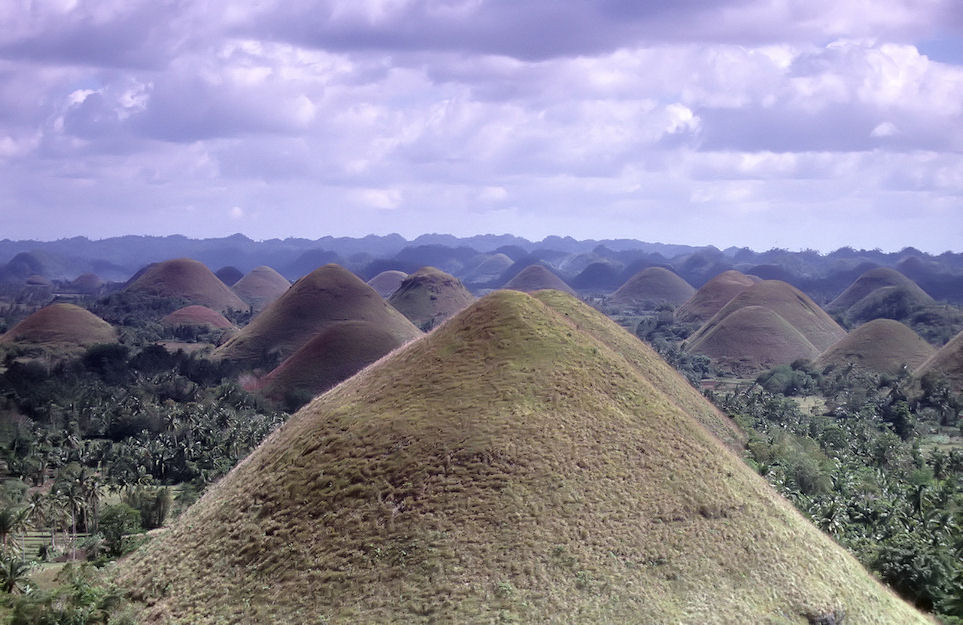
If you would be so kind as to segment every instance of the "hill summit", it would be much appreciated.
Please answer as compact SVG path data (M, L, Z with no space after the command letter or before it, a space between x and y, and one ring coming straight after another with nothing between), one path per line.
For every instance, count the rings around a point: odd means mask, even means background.
M228 310L245 310L249 307L208 268L197 260L181 258L161 262L150 265L136 274L124 289L129 292L145 294L153 297L174 298L182 298L192 304L203 305L222 313Z
M54 349L68 349L88 346L100 343L108 343L117 341L117 332L110 324L85 309L69 303L53 303L33 313L21 321L4 334L0 335L0 342L9 343L31 344Z
M687 301L697 291L683 279L671 271L662 267L648 267L635 274L631 277L609 297L610 304L653 309L661 304L669 304L673 306L677 306Z
M408 318L414 325L426 331L438 325L473 302L475 298L456 277L433 267L423 267L406 278L387 301Z
M820 369L830 365L844 366L851 363L860 368L879 373L897 374L905 365L911 373L935 353L935 349L909 327L897 321L888 319L876 319L858 327L824 352L815 360L815 366Z
M274 269L263 265L255 268L245 275L232 286L232 290L243 300L250 305L255 312L259 312L283 294L290 286L290 282Z
M804 623L845 612L846 624L928 622L879 584L845 551L815 528L682 408L673 395L699 396L677 373L650 379L659 356L644 347L636 363L611 347L628 334L568 296L504 292L484 297L429 335L400 349L321 396L300 411L174 523L174 527L120 564L117 581L145 604L145 623L496 623Z
M753 276L748 276L736 270L727 270L715 276L698 289L692 297L676 310L676 319L683 322L705 322L713 316L734 297L761 280Z

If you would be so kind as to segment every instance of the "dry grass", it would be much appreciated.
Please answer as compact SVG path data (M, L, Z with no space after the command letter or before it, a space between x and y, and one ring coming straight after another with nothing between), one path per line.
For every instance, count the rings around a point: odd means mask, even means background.
M692 297L676 310L676 319L682 322L705 322L718 312L734 297L760 280L755 277L751 277L734 270L728 270L717 275L700 287Z
M246 310L248 306L203 264L191 259L181 258L153 264L145 269L124 290L160 297L183 298L192 303L202 305L224 313L227 309Z
M884 267L879 267L868 271L863 274L838 296L826 306L827 311L843 313L852 308L871 295L876 290L889 287L896 287L905 291L910 297L912 301L916 301L922 304L931 304L935 301L913 281L895 269Z
M215 329L225 329L234 327L232 323L220 313L205 306L195 305L190 305L174 311L170 313L161 319L162 324L170 326L200 326Z
M435 327L472 303L476 299L457 278L433 267L424 267L407 277L388 299L389 303L419 328L426 329Z
M658 267L649 267L632 276L617 290L610 297L608 301L613 304L625 306L656 305L662 303L668 303L677 306L682 304L695 294L696 290L678 275L664 268Z
M407 274L398 270L390 270L381 272L366 282L379 293L382 297L386 299L392 295L406 278Z
M843 366L852 363L863 369L880 373L896 374L906 365L910 371L914 370L937 351L910 328L897 321L886 319L876 319L858 327L818 357L814 364L819 370L829 365Z
M932 370L946 377L953 391L957 393L963 392L963 332L960 332L928 359L916 370L915 374L918 378Z
M334 264L328 264L303 277L258 315L233 338L215 351L216 357L242 362L259 360L264 354L277 353L284 359L335 323L354 320L368 322L391 334L403 342L418 336L422 333L397 311L386 303L377 292L348 270Z
M552 289L572 294L575 292L562 279L546 267L540 264L534 264L525 268L505 284L503 288L525 292L531 292L541 290Z
M259 312L286 292L291 285L289 281L271 267L265 266L258 266L244 276L232 286L232 290L243 300L250 305L255 311Z
M55 350L64 349L72 349L102 343L109 343L117 341L117 332L110 324L84 309L72 304L56 303L45 307L28 316L0 337L0 343L13 343L28 344Z
M807 623L806 615L844 607L847 625L928 622L872 579L850 556L806 521L678 404L686 383L674 373L654 381L644 372L662 370L642 352L620 353L621 329L603 324L580 303L500 291L479 301L431 334L404 347L319 398L297 414L178 520L173 529L121 564L118 580L145 604L144 623L228 623Z

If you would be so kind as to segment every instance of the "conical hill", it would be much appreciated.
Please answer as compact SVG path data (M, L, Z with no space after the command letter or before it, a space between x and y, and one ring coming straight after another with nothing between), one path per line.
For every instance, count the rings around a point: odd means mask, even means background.
M572 294L574 293L570 286L548 268L540 264L533 264L526 267L505 284L503 288L525 292L532 292L547 289L552 289Z
M819 615L845 613L846 625L928 622L878 583L846 552L812 525L622 355L578 327L580 323L527 294L500 291L477 302L432 333L404 347L314 400L294 416L162 534L119 565L116 580L145 604L144 623L495 623L805 623ZM662 384L687 384L677 375Z
M676 311L676 319L682 322L705 322L714 315L734 297L760 280L758 277L748 276L736 270L728 270L715 276L698 289L692 297L681 305Z
M851 363L862 369L880 373L896 374L906 366L911 373L935 353L935 349L909 327L897 321L886 319L876 319L854 329L850 333L819 356L814 363L817 368L821 369L829 365L844 366Z
M424 267L407 277L387 301L419 328L426 331L438 325L473 302L475 298L456 277L433 267Z
M117 331L108 323L85 309L69 303L54 303L38 310L15 325L8 331L0 336L0 343L11 343L30 344L55 349L69 349L88 346L100 343L109 343L117 341Z
M283 294L290 286L290 282L274 269L267 266L258 266L243 277L232 286L232 290L243 300L251 306L255 312L259 312Z
M387 270L381 272L366 282L379 293L382 297L386 299L394 293L408 275L405 272L397 270Z
M371 323L364 321L345 321L335 323L310 340L264 378L260 391L274 399L284 399L290 395L312 397L334 386L403 344L403 340Z
M691 337L689 343L694 344L704 335L708 333L727 316L738 309L750 306L761 306L776 313L801 334L820 352L828 348L847 334L833 319L807 296L796 288L784 282L776 280L763 280L737 294Z
M215 351L216 357L239 362L259 362L266 354L286 358L314 337L335 323L352 320L369 322L404 342L422 334L404 316L385 302L378 293L350 271L338 265L330 264L319 268L295 282L286 292L258 315L233 338Z
M224 329L233 328L234 326L231 322L218 312L207 307L198 305L190 305L174 311L165 316L161 320L161 324L169 326L193 326L206 327L212 329Z
M860 304L861 300L872 296L873 292L882 289L897 290L903 293L906 298L921 305L933 303L934 300L913 281L894 269L886 267L877 267L862 274L838 296L826 306L826 310L832 313L843 313Z
M230 309L245 310L249 307L205 265L192 259L181 258L153 264L138 272L125 288L126 291L146 294L154 297L181 298L191 303L206 306L220 312L225 312Z
M963 394L963 332L960 332L921 365L916 372L917 377L933 372L946 378L954 392Z
M639 308L653 308L665 303L677 306L687 301L695 293L695 289L679 276L667 269L660 267L649 267L637 273L630 278L609 297L609 303L621 306L631 306Z

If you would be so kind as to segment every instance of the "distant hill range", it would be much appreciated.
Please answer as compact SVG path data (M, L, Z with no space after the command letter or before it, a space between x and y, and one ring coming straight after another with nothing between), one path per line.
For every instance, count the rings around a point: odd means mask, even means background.
M38 276L53 281L55 290L83 275L106 282L126 282L142 267L173 258L193 258L214 271L229 270L221 276L229 282L261 266L271 267L291 282L328 263L337 263L367 280L385 271L400 271L407 275L424 266L434 266L460 280L474 294L503 286L529 265L542 264L581 295L610 295L632 276L649 267L664 267L696 289L724 271L733 270L764 279L780 279L803 291L822 306L830 302L871 269L888 268L908 278L936 301L963 303L963 253L947 252L935 256L909 247L894 253L845 247L823 255L811 250L796 252L778 249L759 252L744 248L697 247L623 239L579 240L569 237L547 237L537 242L510 235L484 235L460 238L443 234L428 234L409 240L397 234L357 238L339 237L270 239L258 242L240 234L222 238L192 239L178 235L161 237L127 236L96 240L79 237L54 241L0 241L0 286L6 296Z

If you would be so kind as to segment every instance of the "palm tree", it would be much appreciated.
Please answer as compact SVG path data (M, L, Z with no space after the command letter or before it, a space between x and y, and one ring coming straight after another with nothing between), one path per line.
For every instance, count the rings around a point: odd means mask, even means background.
M16 591L21 592L25 592L29 587L29 581L28 576L31 565L26 561L20 558L14 557L5 557L0 559L0 590L9 594Z

